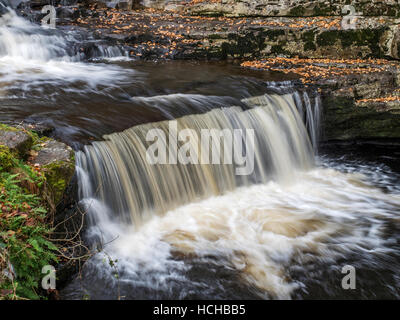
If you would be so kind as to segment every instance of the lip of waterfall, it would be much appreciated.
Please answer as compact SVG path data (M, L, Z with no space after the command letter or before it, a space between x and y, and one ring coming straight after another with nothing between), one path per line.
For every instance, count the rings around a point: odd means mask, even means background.
M318 151L318 143L320 138L321 124L321 100L318 92L313 93L314 99L313 97L314 103L313 104L307 91L300 92L293 89L293 83L289 81L283 81L279 83L269 83L269 88L271 88L280 95L284 95L286 93L292 94L298 111L306 127L315 153ZM248 107L251 108L261 106L270 100L269 95L266 95L244 99L240 100Z
M151 96L139 96L131 97L130 100L136 103L146 107L159 110L167 119L172 119L176 118L177 111L179 112L179 116L188 115L195 113L203 112L203 113L211 110L217 106L223 106L234 105L234 103L238 101L231 97L223 96L209 96L197 94L189 94L176 93L172 94Z

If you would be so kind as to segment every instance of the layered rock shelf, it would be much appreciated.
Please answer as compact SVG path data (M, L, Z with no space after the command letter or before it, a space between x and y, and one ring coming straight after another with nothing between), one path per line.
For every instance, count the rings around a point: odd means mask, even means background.
M228 16L237 17L247 16L260 17L271 17L286 16L290 17L307 16L342 16L349 13L347 6L351 4L354 8L354 14L365 16L389 16L398 17L400 13L400 4L395 0L376 1L364 0L347 1L345 0L317 0L313 1L305 0L263 0L259 1L245 0L199 0L177 1L153 0L148 0L143 2L146 6L161 9L183 12L188 14L197 15Z
M193 16L183 15L172 12L150 10L130 11L120 11L113 9L97 9L96 5L87 9L80 9L76 14L75 24L80 27L86 27L96 31L96 35L101 38L105 37L118 44L130 47L130 55L149 59L160 58L185 59L224 59L263 58L281 56L287 57L330 58L335 59L378 58L399 59L398 41L399 37L398 19L391 17L358 17L356 29L344 29L342 25L343 17L316 17L240 18Z

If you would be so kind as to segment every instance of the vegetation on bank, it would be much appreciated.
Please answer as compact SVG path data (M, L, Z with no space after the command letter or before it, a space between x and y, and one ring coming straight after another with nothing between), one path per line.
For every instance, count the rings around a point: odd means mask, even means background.
M30 163L29 159L41 146L44 140L32 132L24 131L32 137L32 145L25 156L14 150L10 150L7 146L0 145L0 299L37 299L44 298L45 293L41 288L42 270L43 266L53 264L57 262L56 252L57 248L48 238L52 231L50 222L48 218L49 205L46 200L46 176L39 167ZM16 130L13 128L1 125L0 130Z

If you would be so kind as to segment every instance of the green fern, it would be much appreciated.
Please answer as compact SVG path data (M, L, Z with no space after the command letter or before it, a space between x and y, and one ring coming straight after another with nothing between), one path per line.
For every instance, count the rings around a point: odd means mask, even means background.
M33 171L28 165L24 164L19 160L14 160L15 167L22 169L25 174L21 178L21 174L12 174L5 172L0 172L0 243L1 249L6 251L10 261L15 271L16 276L15 283L17 296L30 299L43 299L39 286L42 276L41 271L43 266L51 264L58 261L55 254L56 246L47 239L52 230L46 225L45 217L47 210L43 205L39 195L30 193L26 188L22 187L22 179L30 183L34 183L39 189L43 183L45 179L39 174ZM4 281L0 283L0 289L12 289L10 282ZM0 298L8 298L7 294L6 296Z

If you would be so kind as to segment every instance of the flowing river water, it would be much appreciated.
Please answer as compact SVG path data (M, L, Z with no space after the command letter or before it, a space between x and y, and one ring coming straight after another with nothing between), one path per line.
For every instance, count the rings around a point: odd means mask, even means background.
M399 298L400 234L400 180L399 149L394 145L318 145L322 107L317 93L296 89L296 81L282 74L245 70L229 64L189 62L142 62L128 60L122 48L108 47L82 30L62 29L52 30L39 27L9 12L0 17L0 121L5 122L41 122L55 127L54 136L75 147L80 203L87 209L89 226L85 236L89 243L103 247L103 251L90 258L79 275L61 291L65 299L144 299L185 299L196 298L241 299L370 298ZM254 143L246 149L254 151L253 171L248 175L235 175L236 164L149 164L145 154L151 144L144 138L151 128L169 135L173 123L177 129L192 129L198 133L203 129L254 130ZM342 287L343 269L347 265L356 269L356 290L346 290ZM169 140L161 144L170 151ZM82 50L89 42L91 50Z

